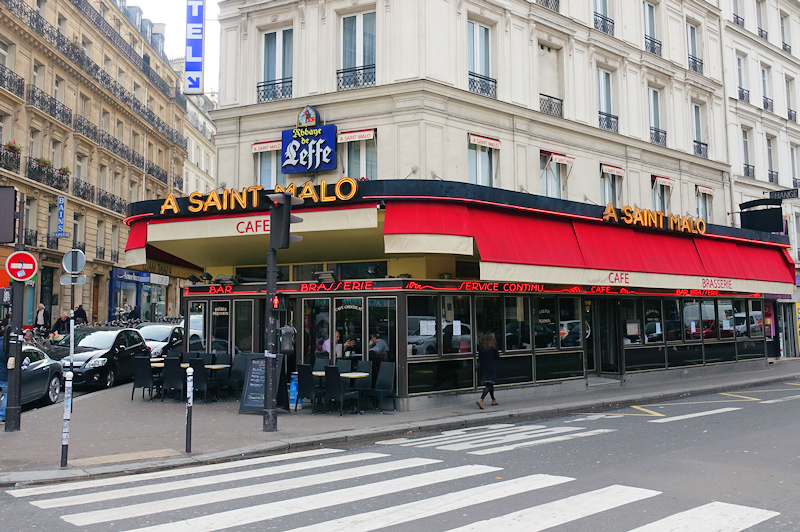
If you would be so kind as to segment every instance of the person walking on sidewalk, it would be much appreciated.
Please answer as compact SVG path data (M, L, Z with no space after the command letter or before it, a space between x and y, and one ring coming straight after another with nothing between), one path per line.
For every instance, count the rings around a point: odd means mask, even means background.
M487 394L491 395L492 405L499 405L494 394L494 383L496 379L497 371L497 364L499 360L499 352L497 348L495 335L491 332L487 332L480 341L479 358L481 373L481 383L485 384L481 397L475 402L480 409L484 409L483 401Z

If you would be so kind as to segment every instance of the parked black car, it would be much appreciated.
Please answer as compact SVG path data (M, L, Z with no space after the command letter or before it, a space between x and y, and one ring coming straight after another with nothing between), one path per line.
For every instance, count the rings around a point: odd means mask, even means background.
M183 340L184 334L182 325L176 324L147 322L136 326L136 328L143 337L147 345L150 349L152 357L163 357L175 355L180 353L183 347Z
M70 340L68 334L49 351L50 358L61 360L63 371L72 371L74 386L97 386L109 388L120 382L132 377L134 373L134 360L136 356L150 356L150 351L140 333L133 329L118 329L106 327L85 327L75 331L74 367L69 367L69 352Z
M31 345L23 345L22 351L21 394L21 404L25 404L40 400L47 404L54 404L58 399L61 391L62 375L62 369L59 362L50 358L46 353Z

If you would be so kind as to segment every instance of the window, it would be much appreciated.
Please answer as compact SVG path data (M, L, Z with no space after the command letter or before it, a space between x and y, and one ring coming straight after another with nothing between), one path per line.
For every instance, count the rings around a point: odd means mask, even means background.
M790 148L790 160L792 173L793 183L793 187L796 188L795 183L796 185L798 177L797 158L797 153L798 149L797 145L792 144Z
M48 230L48 234L51 234L57 231L58 221L58 206L55 204L50 204L48 208L48 224L47 222Z
M347 176L355 179L364 178L371 180L377 179L377 149L376 140L373 136L373 139L352 141L346 143L346 149L344 152L346 160L343 169L347 172Z
M258 154L259 158L258 163L259 185L263 187L267 190L274 190L277 184L285 186L286 182L285 174L281 173L281 156L280 151L266 151Z
M767 163L769 171L773 171L773 159L774 161L773 152L773 137L766 137L767 157Z
M619 312L621 323L621 334L624 345L643 343L643 335L641 319L642 315L641 302L637 299L626 299L621 300L619 304Z
M670 205L671 187L665 184L659 182L658 178L653 178L652 187L652 200L653 210L666 213L670 212Z
M259 102L270 101L292 97L292 86L291 81L293 73L293 29L286 29L264 34L263 79L258 88L259 94Z
M59 141L53 141L51 145L51 154L50 159L52 163L56 168L61 167L62 151L62 143Z
M81 45L84 52L91 60L92 57L92 42L85 37L82 37Z
M656 9L654 4L645 1L644 6L644 24L645 36L646 38L655 39L657 38L655 23L656 18L655 13Z
M112 253L119 250L119 226L115 225L112 225L111 240L111 247Z
M87 112L90 108L90 98L81 95L79 101L79 110L80 116L86 118Z
M98 177L98 188L102 190L108 190L107 186L108 180L109 170L107 166L101 165Z
M757 26L759 30L759 34L761 37L762 32L766 32L767 28L764 22L765 22L764 12L766 9L762 0L756 0L756 14Z
M118 69L118 73L117 80L120 85L124 86L125 82L125 74L124 70L120 69Z
M57 18L57 28L59 32L63 35L66 35L67 31L67 25L66 20L63 16L59 14Z
M744 129L742 130L743 152L743 158L745 166L750 164L750 156L749 137L748 130Z
M116 138L121 141L123 141L124 131L124 126L123 122L119 121L117 121L116 126Z
M791 111L794 109L794 101L792 87L794 80L786 76L785 80L786 102L786 106L788 111ZM793 121L792 113L790 112L788 118ZM794 118L796 120L796 114Z
M74 236L75 240L80 243L85 243L85 215L74 214L73 220L73 224Z
M87 163L87 156L78 155L76 158L75 177L76 179L85 181L88 180L84 177L84 173L88 170Z
M695 58L699 58L700 56L698 45L698 29L696 25L687 22L687 44L688 52L690 56Z
M43 66L38 64L34 64L32 73L33 81L33 85L37 88L41 89L41 85L43 82L43 74L44 70ZM40 75L40 70L41 72L42 75Z
M45 0L36 0L36 6L38 13L44 18L48 17L47 16L47 1Z
M699 104L692 104L692 108L693 140L696 142L703 142L702 124L702 120L701 107Z
M488 27L472 21L468 21L468 52L469 72L489 77L491 76L490 53L490 31Z
M610 72L601 69L597 69L598 105L598 110L603 113L612 114L611 76Z
M696 190L696 197L697 217L702 219L709 223L710 223L710 209L712 196L709 194L704 192L698 187Z
M650 125L650 142L662 146L666 146L666 133L662 128L661 122L660 101L660 94L659 90L652 88L648 88L649 111Z
M4 67L8 67L9 65L8 57L9 53L9 49L8 45L4 42L0 40L0 65Z
M64 99L65 83L63 79L56 77L54 83L54 96L57 101L63 103Z
M4 133L5 117L4 115L0 115L0 145L5 143L4 142Z
M494 184L496 174L497 156L492 148L469 143L468 148L468 157L469 183L492 187Z
M770 76L770 69L762 64L761 69L762 93L765 98L769 98L771 95L769 84Z
M105 248L105 222L101 220L97 220L97 225L96 248Z
M789 30L790 26L790 18L788 14L781 13L780 18L780 26L782 42L784 50L791 53Z
M745 65L745 59L742 55L737 55L736 58L738 87L743 89L747 88L746 80Z
M607 172L603 172L601 167L601 205L606 205L610 203L617 205L620 200L621 202L621 185L622 177L612 173Z
M342 51L341 62L343 70L340 74L339 83L340 89L371 85L375 84L376 19L376 12L369 12L342 18Z
M540 154L540 173L541 195L549 197L558 198L562 198L562 184L561 179L562 165L554 162L549 154Z

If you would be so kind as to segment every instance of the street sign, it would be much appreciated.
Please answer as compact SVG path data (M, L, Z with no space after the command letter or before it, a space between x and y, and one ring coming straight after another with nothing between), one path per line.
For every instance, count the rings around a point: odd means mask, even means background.
M86 260L84 252L80 250L74 249L64 255L62 262L62 266L67 273L73 274L77 274L81 272L85 266ZM73 256L75 257L73 265Z
M768 194L770 199L795 199L799 197L797 188L794 189L778 191L772 191Z
M17 251L8 256L5 265L5 269L8 275L13 279L17 281L26 281L34 277L38 270L38 265L36 260L33 255L25 251Z
M57 202L57 227L56 231L52 236L59 236L64 234L65 216L65 196L59 196Z
M85 285L87 281L86 275L62 275L60 278L60 285L64 286L75 285Z
M204 44L205 22L205 0L187 0L186 9L186 50L184 68L184 94L204 94Z

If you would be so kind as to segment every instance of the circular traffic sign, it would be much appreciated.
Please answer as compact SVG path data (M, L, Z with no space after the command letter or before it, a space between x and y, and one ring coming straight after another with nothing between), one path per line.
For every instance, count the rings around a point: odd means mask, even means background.
M78 249L73 249L65 254L62 260L62 266L67 273L73 274L77 274L81 272L85 266L86 260L84 252ZM74 265L73 262L73 257L74 259Z
M38 271L38 264L34 256L28 252L24 251L17 251L9 255L5 263L5 269L8 275L13 279L17 281L26 281L32 279Z

